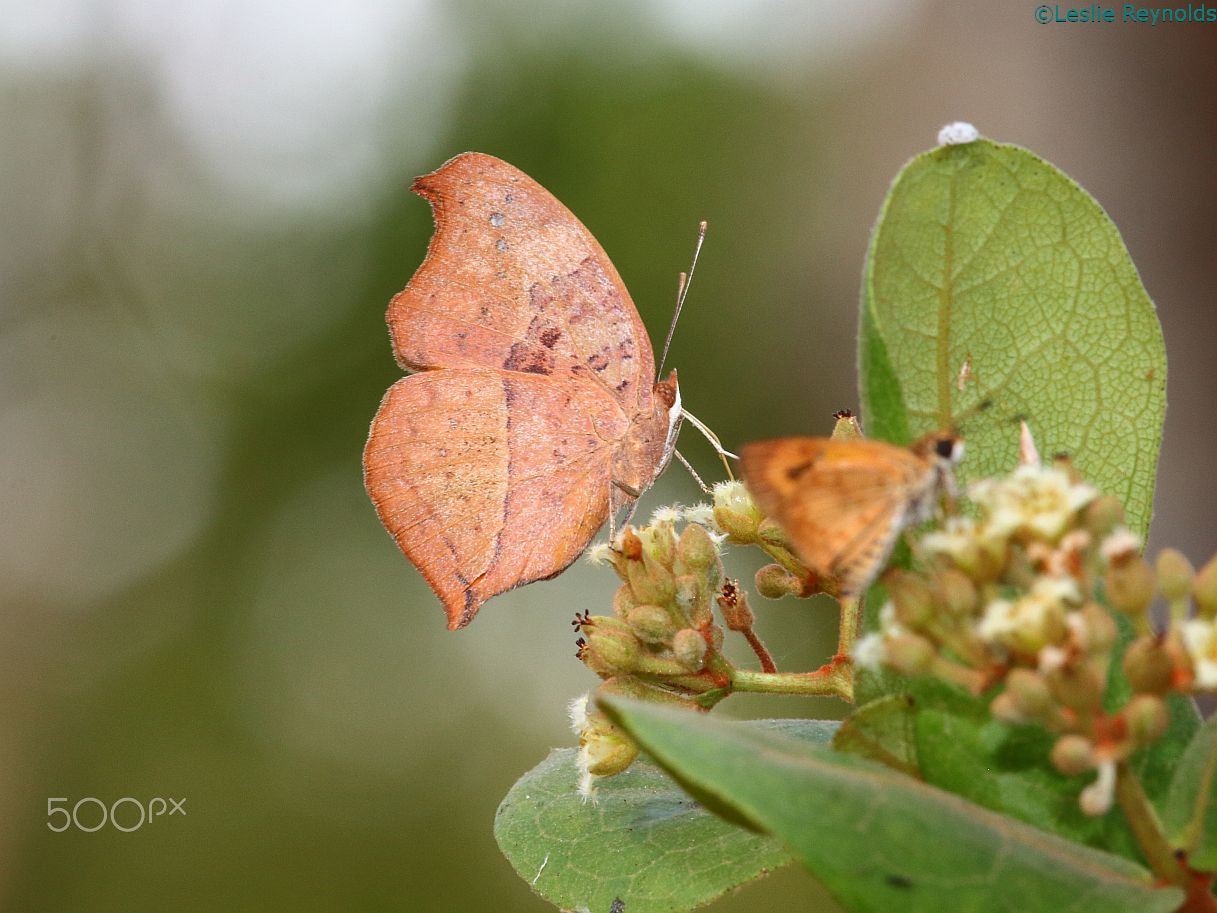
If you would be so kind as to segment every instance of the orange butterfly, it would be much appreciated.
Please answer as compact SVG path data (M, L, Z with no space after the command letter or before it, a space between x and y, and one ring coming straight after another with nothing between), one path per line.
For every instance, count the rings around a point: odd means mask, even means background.
M671 457L682 414L676 371L657 383L651 344L641 319L610 260L587 229L545 189L511 165L485 154L465 153L415 181L412 189L431 204L437 226L424 260L405 289L390 301L387 318L397 364L414 373L389 388L373 421L364 454L365 485L382 522L442 600L451 630L468 625L485 599L519 585L558 574L581 553L607 517L632 504L657 477Z
M743 479L760 509L784 527L799 557L822 579L835 580L839 598L862 594L885 564L901 531L928 519L941 492L954 493L952 469L963 456L963 441L955 435L934 433L922 437L907 448L873 440L796 437L749 443L741 451Z

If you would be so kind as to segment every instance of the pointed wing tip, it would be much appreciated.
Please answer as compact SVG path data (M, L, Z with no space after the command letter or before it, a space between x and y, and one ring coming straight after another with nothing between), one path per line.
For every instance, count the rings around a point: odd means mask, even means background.
M441 192L443 183L455 171L500 163L498 159L487 154L474 151L466 151L451 157L433 171L415 178L411 185L411 191L430 201Z
M477 614L482 602L469 588L458 594L454 594L451 598L442 598L444 609L448 619L447 628L451 631L459 630L469 625Z

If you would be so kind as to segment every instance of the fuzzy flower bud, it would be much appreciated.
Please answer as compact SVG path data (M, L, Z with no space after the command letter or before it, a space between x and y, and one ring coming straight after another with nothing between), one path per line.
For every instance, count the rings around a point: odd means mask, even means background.
M785 530L775 521L767 518L763 520L758 528L758 537L762 543L792 551L793 547L789 537Z
M735 481L717 483L713 488L715 524L732 539L744 543L751 543L757 541L760 523L764 518L745 488L742 482Z
M803 596L803 582L796 576L778 564L773 563L760 568L755 574L755 583L758 593L766 598L777 599L787 596Z
M709 532L701 524L689 523L683 530L676 548L676 564L687 572L703 572L709 570L718 559L718 550Z
M648 644L657 645L669 643L678 628L667 610L658 606L644 604L633 607L629 612L626 619L630 627L639 639Z
M1048 719L1055 708L1055 702L1047 683L1038 673L1026 668L1014 668L1007 677L1005 694L1010 695L1010 700L1022 721L1035 721Z
M1153 599L1155 591L1155 575L1153 570L1145 560L1138 555L1117 557L1106 572L1104 579L1108 598L1112 606L1131 616L1138 616L1145 613Z
M1171 604L1187 600L1192 590L1194 569L1186 557L1176 549L1166 548L1159 553L1156 563L1157 581L1160 592Z
M1118 626L1108 610L1096 602L1088 602L1079 612L1071 613L1067 620L1074 635L1078 647L1091 656L1106 656L1114 646L1118 638Z
M671 569L676 551L676 540L672 524L668 522L661 522L650 525L639 531L639 537L642 543L644 553L656 563L667 569Z
M1105 677L1088 663L1078 662L1067 662L1049 671L1046 677L1053 694L1060 703L1080 713L1087 714L1096 712L1100 709L1105 688Z
M1137 638L1127 649L1122 661L1122 667L1134 692L1153 694L1164 694L1171 689L1174 678L1174 661L1163 639L1152 635Z
M1196 603L1199 614L1209 619L1217 618L1217 555L1200 569L1193 582L1193 597Z
M976 586L972 579L961 571L952 567L937 573L931 580L931 593L934 603L941 606L949 615L958 618L963 618L972 614L977 607L978 595Z
M856 416L850 410L846 409L836 412L833 417L836 421L831 437L837 440L854 440L863 438L861 426Z
M612 603L612 608L614 616L622 620L626 619L630 610L637 604L632 593L631 589L627 583L619 587L615 592Z
M1088 505L1083 513L1082 522L1085 528L1090 531L1097 540L1101 540L1109 535L1115 530L1124 526L1125 522L1125 514L1123 506L1119 499L1110 495L1104 495L1097 498Z
M689 671L694 673L698 672L703 668L708 648L705 639L699 631L690 628L686 628L677 632L673 640L672 650L674 658Z
M918 675L927 671L932 664L936 654L933 644L923 637L909 633L902 633L887 639L884 645L888 664L900 673L907 675Z
M1065 734L1058 739L1051 752L1051 760L1056 769L1066 776L1078 776L1094 768L1095 764L1094 745L1085 737L1075 734Z
M895 569L883 575L883 583L894 606L896 620L902 625L913 630L923 629L932 619L934 612L932 596L929 586L921 576L899 569Z
M1140 694L1133 697L1124 710L1124 715L1128 725L1129 736L1137 747L1143 747L1157 741L1165 732L1169 723L1169 713L1165 702L1160 696L1149 694Z
M672 572L657 561L644 549L640 561L631 561L627 566L627 576L630 587L636 602L640 604L667 605L672 602L675 594L674 578Z
M630 672L635 668L639 656L640 646L638 639L628 625L615 618L604 616L593 616L582 625L587 634L586 642L580 644L579 657L592 671L603 678Z

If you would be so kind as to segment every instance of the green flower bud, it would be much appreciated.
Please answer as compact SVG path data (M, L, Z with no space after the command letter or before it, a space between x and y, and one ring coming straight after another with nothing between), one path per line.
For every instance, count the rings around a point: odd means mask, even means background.
M639 749L627 733L619 728L599 711L588 714L588 726L581 731L579 739L579 765L592 775L606 777L621 773L629 767L638 755Z
M1156 564L1158 588L1164 597L1172 603L1186 600L1190 594L1193 587L1194 569L1186 557L1176 549L1166 548L1159 553Z
M628 612L637 604L630 587L627 583L619 587L613 596L612 608L614 615L621 620L625 620L628 616Z
M701 524L689 523L684 529L677 544L675 565L685 572L707 571L718 562L718 549L709 533Z
M701 627L713 620L712 609L710 599L711 590L703 581L702 577L691 575L683 575L675 578L675 605L685 612L687 618L696 626Z
M678 629L668 610L656 605L637 605L628 612L627 621L630 627L640 640L649 644L657 645L669 643Z
M1029 669L1023 668L1015 668L1008 674L1005 693L1010 695L1010 699L1023 721L1042 721L1050 717L1055 709L1055 702L1048 684L1041 675Z
M896 569L884 574L883 581L895 609L895 616L901 624L914 630L922 629L932 620L934 612L933 599L929 586L920 576L900 569Z
M1082 662L1070 662L1055 669L1047 675L1047 680L1054 695L1060 703L1080 713L1087 714L1094 713L1101 708L1103 693L1105 689L1105 677L1088 663Z
M1083 630L1081 647L1091 656L1105 656L1109 654L1118 639L1118 627L1115 620L1107 609L1095 602L1089 602L1083 606L1080 612Z
M703 667L708 649L706 641L700 632L690 628L685 628L677 632L673 640L672 650L674 658L683 666L691 672L695 673L700 671Z
M958 569L948 568L936 573L931 581L931 597L934 603L940 606L953 617L960 618L970 616L976 609L978 602L977 588L971 578Z
M1203 566L1196 576L1193 583L1193 595L1200 615L1207 618L1217 617L1217 555Z
M1076 734L1068 734L1060 737L1055 744L1051 752L1051 761L1058 771L1067 776L1079 776L1095 767L1094 746L1088 739Z
M764 518L741 482L725 482L714 486L714 501L713 514L716 525L733 539L742 543L752 543L757 541L760 523Z
M1146 635L1135 640L1128 648L1122 660L1122 667L1133 690L1139 693L1164 694L1171 690L1174 677L1174 661L1168 648L1162 639L1153 635Z
M796 576L778 564L773 563L764 566L757 571L755 577L755 585L759 594L770 599L777 599L787 596L803 596L803 582Z
M846 409L834 413L835 425L831 437L838 440L854 440L863 438L861 426L857 418L851 411Z
M1155 575L1153 569L1140 556L1134 555L1123 560L1114 562L1105 574L1105 582L1108 598L1114 607L1134 617L1143 614L1148 608L1153 599L1155 590Z
M647 527L640 531L639 535L642 543L644 553L657 563L667 569L672 569L677 543L672 524L660 522Z
M888 665L905 675L918 675L928 671L936 655L935 648L929 640L915 634L905 633L885 639L885 645Z
M641 555L642 560L630 562L627 569L628 579L634 598L638 604L668 605L672 603L675 593L675 584L672 572L654 559L645 549Z
M587 634L586 642L580 645L579 657L593 672L604 678L631 672L636 666L641 646L633 631L623 622L615 618L604 616L592 616L583 627Z
M758 527L758 537L760 541L768 545L786 549L793 552L793 546L786 531L775 521L771 519L764 519Z
M1125 525L1125 514L1123 506L1118 498L1108 495L1103 495L1090 502L1085 509L1082 516L1083 527L1092 533L1096 541L1100 541L1117 528Z
M1151 694L1139 694L1134 696L1125 709L1124 714L1129 730L1129 737L1137 747L1143 747L1157 741L1165 732L1169 723L1169 713L1165 702L1161 697Z

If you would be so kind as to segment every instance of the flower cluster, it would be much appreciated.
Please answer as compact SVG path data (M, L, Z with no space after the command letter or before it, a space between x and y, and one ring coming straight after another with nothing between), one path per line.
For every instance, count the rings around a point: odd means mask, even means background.
M589 558L610 564L622 582L614 597L612 616L577 615L574 624L579 633L577 657L603 680L594 693L572 704L572 725L579 736L580 793L590 798L594 777L610 776L626 769L637 755L637 747L587 698L615 694L700 710L696 697L722 683L714 668L723 642L723 629L714 621L713 606L720 597L724 581L715 536L700 524L688 523L678 535L675 527L682 513L676 508L664 508L643 528L624 527L612 545L595 546Z
M1167 693L1217 688L1217 558L1197 575L1178 551L1162 551L1154 568L1143 558L1139 539L1125 527L1121 503L1084 483L1066 459L1042 466L1030 445L1025 445L1023 464L1007 477L976 482L967 492L976 511L946 518L914 543L917 571L891 570L883 578L890 598L880 611L880 629L857 642L852 655L857 667L887 666L909 675L932 675L982 693L998 690L990 711L1006 722L1040 724L1058 736L1051 761L1065 775L1096 774L1078 798L1084 812L1100 815L1112 805L1116 764L1162 735L1168 725ZM1126 650L1121 662L1134 694L1122 708L1104 706L1110 660L1120 638L1116 619L1098 599L1129 616L1140 635ZM1158 594L1170 605L1170 622L1164 631L1153 632L1148 609Z

